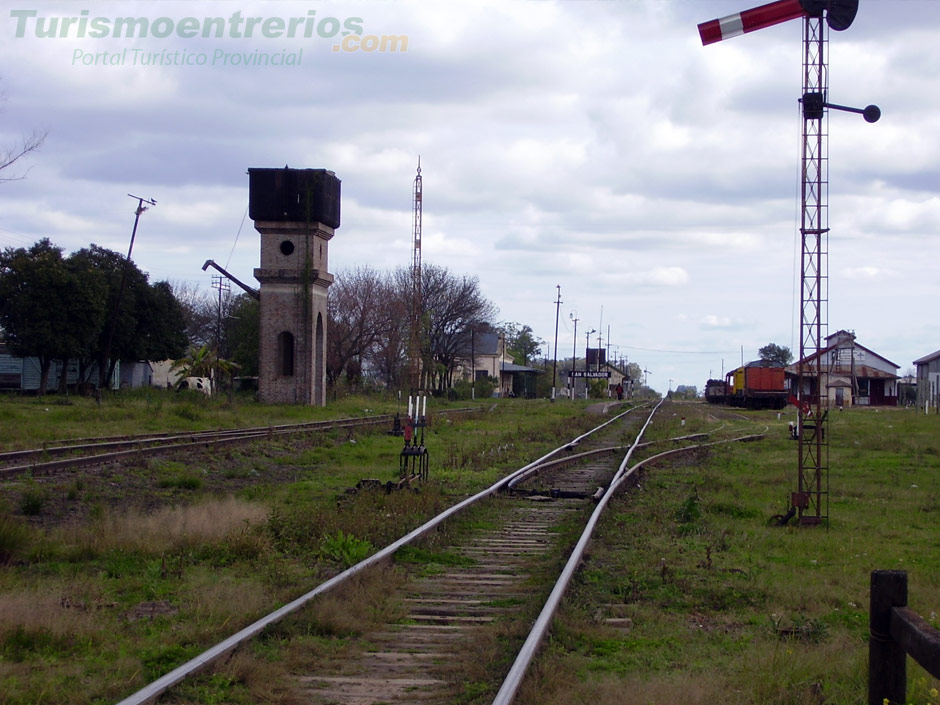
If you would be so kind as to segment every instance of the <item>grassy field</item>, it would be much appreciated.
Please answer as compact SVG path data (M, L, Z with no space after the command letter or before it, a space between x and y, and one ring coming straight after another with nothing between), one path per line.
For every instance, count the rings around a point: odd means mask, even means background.
M584 405L513 400L478 402L479 414L456 420L432 415L446 405L433 400L427 406L433 421L426 438L431 460L430 481L414 492L349 492L362 479L397 480L401 439L379 432L350 432L282 437L272 441L113 465L99 471L5 481L0 497L0 705L114 703L189 658L393 540L453 502L527 462L533 446L547 449L597 423L582 413ZM4 449L37 446L60 438L103 436L156 430L248 426L396 411L397 400L350 399L323 409L260 406L246 401L233 403L150 391L95 404L90 399L0 398ZM172 697L199 703L296 702L289 684L270 688L299 657L341 651L345 637L378 614L395 608L382 602L388 591L359 584L343 605L359 600L363 609L330 609L337 596L272 630L219 674L182 688Z
M648 434L659 439L701 431L725 438L767 429L763 441L717 447L692 459L661 463L645 471L638 487L614 501L531 678L516 701L522 705L637 703L858 704L866 703L868 582L871 569L900 568L910 572L910 605L936 626L940 609L940 418L903 410L858 409L832 414L829 524L821 527L771 526L768 519L783 512L796 480L796 447L787 437L788 413L733 413L696 404L665 405ZM381 433L337 433L124 464L90 476L22 479L4 484L0 500L0 705L110 704L414 526L430 514L533 459L529 443L547 449L597 423L584 415L585 403L506 400L476 403L481 413L459 421L442 420L430 429L431 479L419 492L348 492L361 478L395 479L401 440ZM324 409L257 406L156 392L94 402L83 400L0 398L1 448L32 447L57 439L159 430L248 426L396 411L397 399L349 399ZM387 600L395 572L370 575L270 630L220 668L166 698L173 703L302 703L288 676L315 658L341 658L349 638L399 608ZM908 699L913 705L940 705L936 683L910 661ZM462 703L489 702L470 691ZM604 617L624 619L616 629Z
M279 405L260 405L247 396L237 396L230 402L224 399L211 399L198 392L174 392L153 387L111 394L99 404L89 397L73 396L26 397L0 396L0 449L36 448L57 440L95 436L127 435L169 431L186 431L284 424L340 417L357 417L372 413L395 413L399 405L396 398L350 398L331 403L329 407L314 407Z
M716 448L696 459L661 464L645 472L638 489L620 498L603 521L589 561L580 575L522 703L545 705L590 701L596 705L641 703L866 704L869 581L872 569L908 570L910 606L937 628L940 609L940 418L897 409L856 409L831 415L830 496L828 527L772 526L767 520L785 512L788 493L796 485L797 449L787 432L788 413L755 412L712 418L719 412L702 406L673 406L650 432L661 437L725 426L721 433L769 428L764 441ZM908 702L917 705L940 704L939 684L909 659ZM617 629L602 621L609 616L630 620Z

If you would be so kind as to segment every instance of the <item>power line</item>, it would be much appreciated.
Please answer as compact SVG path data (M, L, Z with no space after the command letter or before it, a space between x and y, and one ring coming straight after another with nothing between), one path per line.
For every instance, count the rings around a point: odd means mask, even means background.
M671 354L711 355L732 354L736 352L727 350L723 351L705 351L683 350L672 350L648 348L624 345L611 344L615 347L647 352L651 352Z
M245 211L234 240L231 252L225 266L227 268L229 268L239 237L248 214L249 207L246 205Z

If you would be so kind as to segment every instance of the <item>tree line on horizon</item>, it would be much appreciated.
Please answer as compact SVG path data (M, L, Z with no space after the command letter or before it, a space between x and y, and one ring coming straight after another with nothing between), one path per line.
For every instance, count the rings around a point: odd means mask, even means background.
M207 366L225 361L242 376L257 376L260 305L254 297L229 291L208 292L186 284L150 283L147 274L121 254L92 244L67 256L46 237L28 248L7 248L0 252L0 337L13 354L40 360L40 394L51 387L65 391L67 362L77 362L79 382L104 388L119 360L181 360L184 371L198 363ZM387 273L363 266L338 273L329 291L326 371L329 385L358 388L366 377L390 388L406 387L411 320L412 273L406 266ZM507 354L521 365L535 358L542 344L528 325L496 322L497 307L482 295L477 277L458 275L434 264L422 268L419 351L423 373L422 388L443 391L452 388L458 363L469 359L475 336L488 333L503 333ZM49 375L54 361L63 361L61 378L50 382Z
M148 276L120 254L93 244L65 257L61 249L45 237L28 248L7 248L0 252L0 335L14 355L38 357L40 366L40 394L46 393L49 383L49 372L54 361L62 361L62 376L56 383L57 389L65 391L67 362L77 361L80 383L104 387L113 374L117 360L160 360L182 356L187 344L184 314L168 282L149 283Z

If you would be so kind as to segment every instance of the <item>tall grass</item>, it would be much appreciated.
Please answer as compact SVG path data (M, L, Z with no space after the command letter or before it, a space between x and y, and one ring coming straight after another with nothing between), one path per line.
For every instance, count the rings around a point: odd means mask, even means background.
M36 482L49 497L39 517L11 522L10 561L0 573L0 602L7 601L0 642L18 660L0 656L0 703L7 705L114 703L145 684L147 678L171 668L313 586L370 551L391 541L463 496L489 483L508 467L517 467L594 420L581 418L582 404L503 404L477 403L487 413L468 420L434 417L425 437L431 452L431 481L419 487L394 493L364 490L347 493L362 478L397 479L401 440L376 430L277 438L257 444L188 454L189 458L113 466L81 479L45 477ZM300 702L285 674L285 664L307 663L318 654L337 654L350 636L402 608L388 602L397 576L383 573L375 584L355 584L352 595L333 596L267 634L209 676L180 690L184 702ZM82 399L61 408L36 399L0 400L0 411L24 422L14 444L35 447L37 439L110 435L159 427L259 425L396 410L396 401L349 399L327 409L263 407L240 401L233 406L214 400L183 400L168 394L104 401L100 408ZM464 465L448 463L448 448L459 442ZM25 484L12 482L10 497L19 497ZM188 413L186 404L193 404L199 421L183 419ZM201 480L200 487L184 487L189 475ZM441 406L430 401L431 414Z
M14 561L24 556L29 545L31 533L27 525L0 511L0 565Z
M0 442L3 450L40 447L60 439L133 434L152 431L180 431L284 424L346 416L354 417L372 413L394 413L398 403L391 398L371 398L349 397L331 404L329 408L291 405L261 405L251 397L239 397L231 404L226 397L209 398L199 394L179 394L173 391L153 388L117 392L104 396L99 404L89 397L72 396L68 405L55 403L62 398L55 396L37 397L0 395L0 417L4 422L4 438ZM469 405L434 401L435 408Z
M940 420L905 410L855 409L830 416L829 523L818 527L775 526L772 517L783 513L796 482L797 446L787 435L788 414L728 412L702 406L666 406L650 435L661 438L697 431L711 431L714 438L767 429L764 441L716 448L696 457L662 462L645 472L637 489L616 499L599 526L597 540L553 630L553 640L519 704L553 705L574 702L643 704L724 702L736 705L860 705L867 701L868 588L872 569L899 568L909 571L910 605L929 619L940 604L940 544L936 543L935 498L940 490ZM939 685L917 668L909 668L908 702L915 705L937 702L929 691ZM633 620L629 627L611 627L603 619L614 611Z
M112 552L124 552L152 555L192 550L203 545L219 542L252 526L261 526L268 520L267 508L260 504L248 502L233 497L210 499L195 504L165 507L146 514L136 510L124 512L107 511L86 526L53 531L55 542L67 547L72 554L96 556Z

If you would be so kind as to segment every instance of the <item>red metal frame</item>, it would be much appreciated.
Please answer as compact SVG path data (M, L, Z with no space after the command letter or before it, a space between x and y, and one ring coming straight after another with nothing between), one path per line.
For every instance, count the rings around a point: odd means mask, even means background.
M801 402L798 408L798 487L792 498L792 507L797 508L800 524L816 524L828 519L828 473L829 453L827 427L827 391L823 386L823 361L821 356L828 325L828 114L824 106L818 112L806 110L807 97L821 96L820 103L825 104L828 85L826 54L828 50L828 26L822 18L806 16L804 24L802 172L800 347L798 366L797 397Z

